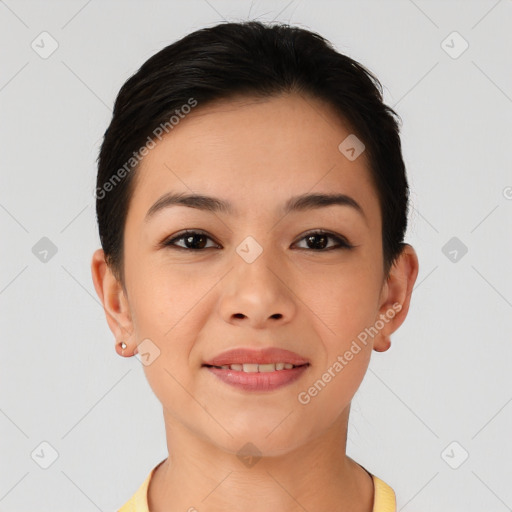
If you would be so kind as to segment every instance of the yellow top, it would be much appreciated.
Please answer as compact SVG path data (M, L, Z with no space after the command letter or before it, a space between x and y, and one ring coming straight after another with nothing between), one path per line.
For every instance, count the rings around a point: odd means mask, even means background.
M396 512L396 500L394 490L382 480L370 473L366 470L372 477L374 485L374 499L373 512ZM155 471L166 459L154 467L141 485L135 493L117 512L149 512L147 494L150 481Z

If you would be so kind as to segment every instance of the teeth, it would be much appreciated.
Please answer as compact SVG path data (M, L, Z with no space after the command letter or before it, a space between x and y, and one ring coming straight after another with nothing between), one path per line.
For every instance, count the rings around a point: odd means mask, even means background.
M256 371L263 372L271 372L276 370L276 368L275 364L271 363L267 364L261 364L257 365L257 367ZM245 372L245 367L244 370Z
M294 367L294 365L290 363L284 363L280 362L278 363L258 364L250 363L240 364L236 364L217 366L217 368L226 369L230 369L236 371L243 371L248 373L257 372L272 372L277 370L290 369Z

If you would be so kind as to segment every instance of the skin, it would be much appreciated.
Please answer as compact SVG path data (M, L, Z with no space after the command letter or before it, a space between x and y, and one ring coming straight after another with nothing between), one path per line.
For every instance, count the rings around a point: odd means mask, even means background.
M196 108L143 158L125 226L125 291L109 269L100 248L94 253L91 267L95 288L103 304L119 355L132 356L142 340L149 338L161 353L151 364L143 367L149 383L163 407L169 456L156 470L147 494L151 512L187 510L244 512L322 510L371 512L374 492L371 476L346 454L347 428L351 401L366 373L372 351L387 351L391 335L405 320L418 270L417 254L408 243L386 279L383 270L380 208L364 153L351 162L337 148L351 132L322 101L291 94L260 100L240 98ZM248 392L229 386L201 366L203 362L232 347L283 347L310 359L311 365L299 380L271 392ZM395 303L402 307L364 346L308 404L298 402L298 393L308 390L364 330L392 309ZM145 223L146 212L161 195L170 191L206 194L233 202L238 214L213 213L178 205L164 210ZM278 210L290 196L313 192L343 193L352 197L363 207L364 217L348 206L334 206L284 215ZM200 229L208 234L207 249L180 250L157 245L186 229ZM317 249L303 237L307 230L326 230L348 238L354 249ZM235 250L247 236L252 236L264 250L254 262L248 264ZM262 457L250 468L241 462L236 453L250 441ZM186 247L183 238L175 244ZM327 239L330 248L337 240Z

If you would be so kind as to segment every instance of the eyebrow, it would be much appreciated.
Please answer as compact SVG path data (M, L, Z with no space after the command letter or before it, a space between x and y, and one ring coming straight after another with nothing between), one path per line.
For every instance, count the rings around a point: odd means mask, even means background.
M168 192L159 198L148 210L145 217L145 222L149 221L156 213L170 207L177 206L184 206L214 213L219 212L234 215L236 212L232 204L228 201L213 197L199 194ZM366 221L366 217L364 211L358 202L348 195L342 194L311 193L292 197L286 201L282 209L282 214L285 215L292 212L301 211L307 211L327 207L334 205L351 207L361 215Z

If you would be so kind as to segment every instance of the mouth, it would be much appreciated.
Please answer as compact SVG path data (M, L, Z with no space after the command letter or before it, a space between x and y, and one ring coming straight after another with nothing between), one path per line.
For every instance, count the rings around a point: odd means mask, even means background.
M308 359L292 351L276 347L257 348L251 347L236 347L217 355L212 359L204 361L202 365L207 372L226 384L243 391L264 392L276 390L292 383L306 374L311 363Z

